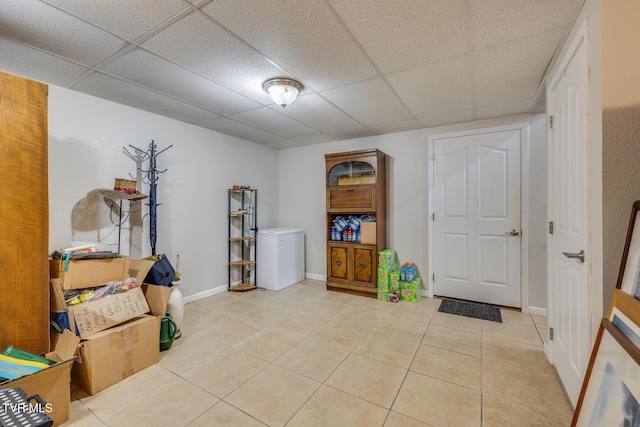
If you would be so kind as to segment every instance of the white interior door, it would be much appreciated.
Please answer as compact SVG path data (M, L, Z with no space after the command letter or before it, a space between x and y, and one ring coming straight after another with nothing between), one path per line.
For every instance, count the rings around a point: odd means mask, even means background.
M434 139L434 193L433 209L434 215L433 255L434 295L514 307L521 307L521 129L508 129Z
M580 34L566 56L567 64L553 80L548 92L548 114L550 118L549 147L549 219L552 223L553 231L548 237L549 259L549 325L554 333L550 339L551 357L571 401L575 405L577 401L589 358L590 352L587 271L589 252L587 246L587 108L588 104L587 49L584 32Z

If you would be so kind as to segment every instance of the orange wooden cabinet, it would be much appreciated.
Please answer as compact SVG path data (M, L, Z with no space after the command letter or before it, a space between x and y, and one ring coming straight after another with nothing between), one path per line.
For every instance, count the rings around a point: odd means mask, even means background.
M327 280L327 289L377 298L377 253L386 248L386 155L381 151L373 149L330 154L325 155L326 167L326 196ZM367 223L367 232L373 230L364 243L332 240L331 228L337 218L360 217L364 215L375 216L375 223Z
M0 269L2 276L0 288L0 349L10 345L35 353L49 352L49 330L48 197L48 86L28 79L0 72L0 157L2 161L0 173Z

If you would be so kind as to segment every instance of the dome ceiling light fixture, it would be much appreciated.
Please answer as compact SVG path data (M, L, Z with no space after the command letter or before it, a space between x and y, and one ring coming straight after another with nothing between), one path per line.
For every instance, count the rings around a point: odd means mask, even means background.
M293 103L299 93L303 88L302 84L295 80L287 78L275 78L267 80L263 84L263 88L270 96L272 100L283 108L292 103Z

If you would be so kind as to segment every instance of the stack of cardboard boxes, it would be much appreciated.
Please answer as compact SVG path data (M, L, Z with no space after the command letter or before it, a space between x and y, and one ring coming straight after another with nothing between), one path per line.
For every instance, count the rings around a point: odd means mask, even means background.
M414 263L406 262L400 267L400 277L401 299L407 301L415 302L419 301L422 285L422 281L420 277L416 277L416 273L417 269Z
M415 302L419 301L422 287L422 279L416 276L417 269L414 263L405 262L399 269L398 264L397 255L394 249L386 249L378 253L378 300L397 302L401 300Z
M0 383L0 389L21 387L29 395L38 394L47 404L47 414L57 426L68 420L70 401L70 379L87 392L92 395L159 361L159 337L160 319L165 316L171 288L151 285L143 285L124 292L74 306L67 306L63 294L65 289L85 289L134 277L141 284L154 261L131 260L127 257L109 259L81 260L50 260L51 317L68 319L67 328L61 332L51 331L51 352L44 355L56 363L47 368L11 381Z
M387 249L378 253L378 299L385 301L398 302L400 294L400 274L398 268L396 252L392 249Z
M130 277L135 277L138 284L142 283L147 272L153 265L153 261L131 260L127 257L107 259L69 260L67 266L64 260L50 260L51 282L52 310L61 311L66 310L71 327L81 339L71 376L73 382L88 393L92 395L157 362L159 358L160 319L166 314L166 306L171 289L166 287L145 285L99 299L71 306L64 304L63 290L72 289L85 289L113 282L121 282Z
M85 289L135 277L138 284L142 283L154 261L131 260L127 257L108 259L78 260L50 260L51 317L68 319L68 328L61 333L53 331L51 335L51 353L46 354L47 358L57 363L50 367L20 378L0 384L0 388L10 388L21 387L29 395L38 394L48 405L48 415L57 426L68 420L70 401L70 379L81 388L92 395L158 362L160 349L159 343L161 318L165 316L171 288L144 284L124 292L69 307L65 302L63 291L70 289Z

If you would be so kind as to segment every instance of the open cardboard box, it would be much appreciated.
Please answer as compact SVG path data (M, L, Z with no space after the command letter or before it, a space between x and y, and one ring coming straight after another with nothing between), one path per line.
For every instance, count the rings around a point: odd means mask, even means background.
M78 352L78 358L71 369L71 377L74 383L92 395L159 361L159 352L160 319L166 315L167 304L172 288L146 284L123 293L110 296L102 299L71 307L65 305L60 279L51 279L51 287L52 311L67 312L72 326L77 329L82 339ZM137 279L138 283L142 283L154 261L131 260L129 276ZM75 348L80 340L76 338Z
M165 286L161 286L143 283L149 271L154 265L155 261L145 260L141 260L131 259L129 266L129 276L136 278L137 283L141 284L141 287L145 296L151 311L156 316L162 318L166 316L167 306L172 288Z
M68 307L64 300L60 278L50 280L51 296L51 313L67 313L71 329L76 329L81 338L85 339L96 333L107 329L127 321L137 316L150 312L162 318L166 315L167 304L171 293L171 287L144 284L139 288L135 288L123 293L109 296L102 299L85 303L80 305ZM145 260L131 260L130 264L131 268L129 275L136 278L139 284L143 281L154 262Z
M82 339L86 339L94 334L120 324L144 313L148 313L150 309L141 287L137 287L125 292L105 297L95 301L91 301L67 308L74 318L77 331Z
M66 272L64 266L65 260L49 260L49 264L50 278L61 278L62 289L80 289L100 286L112 282L120 282L126 279L129 273L129 256L123 256L119 258L97 259L69 260Z
M49 405L44 408L51 411L47 413L57 426L69 420L70 398L70 376L73 363L80 339L68 330L64 330L62 334L52 334L52 345L53 351L44 355L50 360L57 362L56 364L44 369L8 382L0 383L0 388L11 388L20 387L29 395L37 394Z
M148 315L142 315L123 324L94 334L80 344L78 359L74 364L71 375L74 383L87 392L92 395L158 362L159 358L160 317Z

